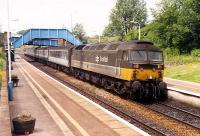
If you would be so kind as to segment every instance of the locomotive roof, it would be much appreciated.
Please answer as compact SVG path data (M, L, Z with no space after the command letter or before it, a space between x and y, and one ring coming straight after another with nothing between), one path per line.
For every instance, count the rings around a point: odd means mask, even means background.
M157 51L161 51L158 47L154 46L155 45L151 42L145 41L132 41L130 42L117 42L103 43L93 44L89 44L84 47L83 46L83 50L127 50L131 49L136 50L148 50Z
M133 41L129 42L125 42L121 44L118 48L118 50L126 50L130 49L139 50L148 50L157 51L161 51L161 49L160 49L153 44L152 42L144 41Z

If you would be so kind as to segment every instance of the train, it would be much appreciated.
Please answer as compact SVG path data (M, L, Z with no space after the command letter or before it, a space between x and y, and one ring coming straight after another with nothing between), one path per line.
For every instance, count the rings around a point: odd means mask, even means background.
M168 95L167 90L167 84L163 80L164 68L164 64L163 53L161 49L155 46L152 42L146 41L133 41L129 42L116 42L104 43L88 44L76 46L68 45L69 46L46 47L40 47L24 48L24 55L29 57L35 60L57 69L73 76L77 78L94 84L107 90L110 90L122 96L126 96L132 99L141 101L150 100L162 101L167 99Z

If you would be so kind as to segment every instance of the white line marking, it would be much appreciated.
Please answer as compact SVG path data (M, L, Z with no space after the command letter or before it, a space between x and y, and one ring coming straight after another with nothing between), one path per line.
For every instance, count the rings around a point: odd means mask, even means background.
M79 123L72 118L69 113L68 113L54 100L45 90L45 89L40 86L28 73L21 65L20 66L31 80L35 83L46 96L51 100L54 104L66 117L80 132L83 136L89 136L89 135L79 124Z
M193 96L200 97L200 93L196 93L184 90L172 87L167 87L168 89L174 91L179 92L185 94L187 94Z
M29 63L23 59L22 59L23 61L27 63L27 64L31 66L38 71L42 73L48 77L64 87L69 90L81 97L86 100L92 104L96 106L113 117L119 121L123 123L129 127L130 128L145 136L150 136L149 134L138 128L126 121L120 117L111 112L99 105L95 103L89 99L82 95L78 93L72 89L66 86L62 83L51 77L47 74L37 68Z
M41 102L42 104L46 109L49 113L52 118L56 123L61 130L62 132L65 136L69 135L73 136L73 134L70 130L66 125L64 122L54 110L48 103L40 93L39 91L31 82L22 70L22 69L18 67L21 73L24 77L28 83L29 85L32 89L38 98Z

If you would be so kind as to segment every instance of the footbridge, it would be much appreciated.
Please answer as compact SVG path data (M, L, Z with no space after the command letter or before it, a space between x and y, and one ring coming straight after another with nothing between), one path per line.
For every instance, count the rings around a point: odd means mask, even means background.
M82 42L72 34L69 30L65 29L29 29L20 37L16 39L12 42L12 44L14 48L18 48L23 45L41 45L54 46L58 46L58 43L60 39L62 39L66 41L68 43L76 46L82 44Z

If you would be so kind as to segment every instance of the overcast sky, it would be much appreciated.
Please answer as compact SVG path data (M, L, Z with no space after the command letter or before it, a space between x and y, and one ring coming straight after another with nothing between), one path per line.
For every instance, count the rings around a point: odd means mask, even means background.
M15 32L23 29L34 28L62 28L64 27L70 30L72 25L73 27L75 23L79 23L83 24L85 30L88 35L93 35L101 33L106 25L108 24L109 20L109 15L117 0L10 0L10 31ZM0 29L5 30L7 29L7 17L6 0L0 0L0 23L1 27ZM155 4L161 0L146 0L148 10L155 7Z

